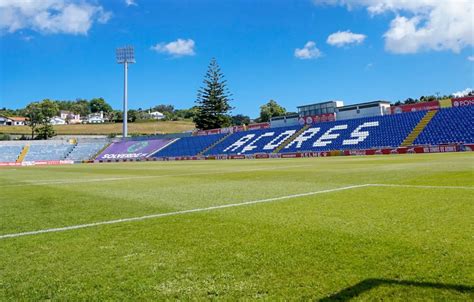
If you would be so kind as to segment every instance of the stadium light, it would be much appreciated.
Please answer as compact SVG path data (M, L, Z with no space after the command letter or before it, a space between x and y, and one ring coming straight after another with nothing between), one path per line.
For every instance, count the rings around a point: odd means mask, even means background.
M135 63L134 48L131 46L124 46L126 47L116 48L116 54L117 64L124 64L124 84L123 107L123 138L128 136L128 79L128 64L132 64Z

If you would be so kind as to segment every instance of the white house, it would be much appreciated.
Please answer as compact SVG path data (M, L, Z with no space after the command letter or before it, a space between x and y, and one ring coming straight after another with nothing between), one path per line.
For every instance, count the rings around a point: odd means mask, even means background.
M95 124L99 123L103 123L106 122L106 119L105 119L102 111L98 113L93 113L89 114L85 120L86 123Z
M155 112L150 112L148 113L151 118L154 119L159 120L164 118L165 116L164 114L158 111L153 111Z
M26 125L27 119L24 117L12 117L0 116L0 126L19 126Z
M58 116L54 116L56 117L52 117L50 120L51 125L62 125L66 124L66 120Z
M79 114L76 114L72 112L64 110L61 110L60 112L60 116L58 116L69 124L76 124L81 123L81 119Z

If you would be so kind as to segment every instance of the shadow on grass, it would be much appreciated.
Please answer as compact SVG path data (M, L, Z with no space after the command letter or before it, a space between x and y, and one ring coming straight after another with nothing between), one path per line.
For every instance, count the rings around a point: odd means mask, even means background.
M381 279L366 279L352 286L346 288L328 297L320 299L319 302L342 301L348 301L356 297L362 293L382 285L395 285L410 286L426 288L441 289L454 290L463 293L474 293L474 287L465 285L455 284L448 284L428 282L405 281L403 280Z

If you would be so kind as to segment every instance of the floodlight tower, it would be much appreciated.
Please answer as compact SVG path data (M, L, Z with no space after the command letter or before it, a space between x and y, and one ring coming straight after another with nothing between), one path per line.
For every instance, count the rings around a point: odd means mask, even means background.
M134 50L133 46L124 46L126 47L116 48L116 58L118 64L124 64L124 84L123 107L123 136L124 138L128 136L128 78L128 64L132 64L135 63Z

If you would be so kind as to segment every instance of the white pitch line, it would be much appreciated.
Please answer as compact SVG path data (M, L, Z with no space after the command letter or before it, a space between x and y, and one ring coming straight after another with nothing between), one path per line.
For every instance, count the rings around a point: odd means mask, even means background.
M226 208L236 207L261 203L271 202L276 201L301 197L346 190L370 186L369 184L364 184L360 185L354 185L318 191L296 194L251 201L221 205L178 211L148 215L137 217L126 218L92 223L56 228L47 229L25 232L0 235L0 239L12 238L24 236L55 232L61 232L71 230L93 227L97 226L144 220L184 214L191 213L208 211Z
M398 184L369 184L369 186L386 187L390 187L419 188L438 189L474 189L474 186L443 186L423 185L418 185Z
M42 181L38 182L26 182L18 184L14 184L4 185L0 186L0 188L10 187L27 186L56 185L54 184L75 184L99 182L117 181L126 180L142 179L159 178L169 177L190 176L201 175L220 174L233 173L250 172L259 171L274 170L283 169L300 168L307 167L307 165L294 165L292 166L275 166L262 168L258 168L243 170L235 170L229 171L215 170L203 172L172 174L145 176L119 177L115 177L92 179L76 180L72 181L62 180Z
M364 187L396 187L419 188L431 188L454 189L474 189L474 187L460 186L441 186L419 185L387 184L361 184L359 185L354 185L318 191L296 194L277 197L258 200L207 207L164 213L155 214L136 217L126 218L92 223L56 228L25 232L0 235L0 239L12 238L31 235L35 235L45 233L58 232L93 227L103 225L113 224L157 218L198 212L208 211L226 208L242 206L261 203L270 202L314 195L339 191L354 189Z

